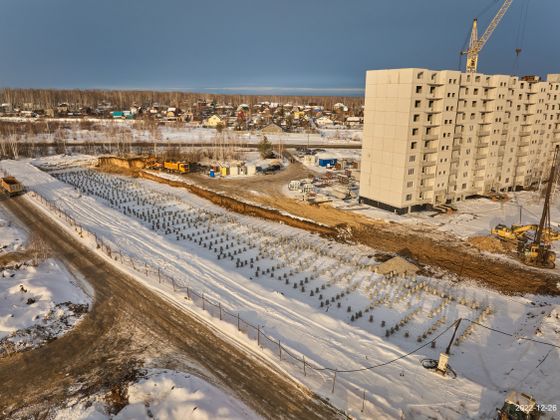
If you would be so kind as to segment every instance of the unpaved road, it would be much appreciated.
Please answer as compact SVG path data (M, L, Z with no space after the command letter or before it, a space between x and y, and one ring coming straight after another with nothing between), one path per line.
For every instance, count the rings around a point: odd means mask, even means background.
M116 268L61 229L55 222L46 217L23 196L1 202L24 226L47 242L52 249L54 257L61 260L90 283L96 292L92 309L78 326L61 338L37 349L0 359L0 418L32 416L45 419L53 407L68 399L114 388L134 376L135 368L146 358L154 359L157 366L191 370L206 375L210 374L209 380L229 390L257 412L267 418L326 419L342 417L339 412L293 381L282 376L257 355L248 356L244 351L222 338L210 327L173 305Z
M246 200L261 205L281 210L334 228L344 226L349 234L345 239L364 244L381 251L401 254L410 257L416 261L454 274L460 277L473 279L484 285L507 294L521 294L526 293L550 295L559 295L560 291L556 285L560 280L560 276L549 270L532 268L497 258L489 258L467 243L448 233L435 231L433 227L426 225L415 226L389 222L373 220L361 215L347 211L338 210L328 205L310 205L287 197L282 191L290 180L303 178L314 173L300 163L294 163L284 170L272 175L234 179L213 179L200 174L187 175L189 179L200 185L217 193ZM243 206L231 206L232 210L242 212ZM271 214L269 218L273 220L278 217ZM207 193L203 193L204 198L209 198ZM195 193L200 193L191 189Z

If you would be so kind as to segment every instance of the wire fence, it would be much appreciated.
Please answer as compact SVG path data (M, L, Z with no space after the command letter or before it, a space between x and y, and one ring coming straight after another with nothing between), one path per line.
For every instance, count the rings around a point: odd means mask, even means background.
M87 230L70 215L54 203L35 191L27 189L28 195L38 201L45 207L52 211L54 215L71 226L79 237L85 239L93 239L95 243L95 248L116 262L159 284L168 286L175 292L184 292L189 301L213 317L232 325L240 332L246 335L250 339L257 342L258 346L264 350L268 350L282 361L299 367L305 376L325 371L336 371L332 369L324 367L304 355L285 345L279 340L266 334L259 325L255 325L241 317L240 313L235 313L229 310L220 302L213 301L202 292L196 290L189 284L188 279L171 276L159 267L154 267L146 262L124 253L120 250L114 248L103 238L95 233ZM324 375L318 375L324 381Z

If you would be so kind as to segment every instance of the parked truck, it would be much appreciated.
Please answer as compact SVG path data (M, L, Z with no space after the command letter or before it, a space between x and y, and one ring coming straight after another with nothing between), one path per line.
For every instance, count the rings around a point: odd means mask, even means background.
M1 178L1 184L2 190L10 196L14 196L22 192L23 192L23 185L13 177L7 176L9 177L5 177Z
M164 169L169 172L173 172L185 174L190 172L190 163L165 161L163 165Z

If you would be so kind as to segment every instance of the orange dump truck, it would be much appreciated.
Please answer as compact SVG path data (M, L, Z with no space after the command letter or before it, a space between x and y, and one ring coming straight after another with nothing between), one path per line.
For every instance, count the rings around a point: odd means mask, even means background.
M165 161L163 167L164 165L164 169L171 172L186 173L190 172L190 167L189 163L177 162L173 162Z
M5 177L1 179L1 184L2 190L6 192L9 196L13 196L19 193L23 192L23 185L13 177Z

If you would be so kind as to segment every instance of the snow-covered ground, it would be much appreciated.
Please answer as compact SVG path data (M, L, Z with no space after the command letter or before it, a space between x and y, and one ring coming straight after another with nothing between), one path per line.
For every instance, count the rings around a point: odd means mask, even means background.
M98 395L91 396L57 412L55 419L60 420L87 419L92 420L134 420L152 418L160 420L190 419L195 420L236 420L255 419L259 418L255 413L238 400L197 376L164 369L148 369L138 381L128 385L127 393L128 403L124 408L115 415L108 414L108 408L102 396Z
M54 259L43 260L37 256L41 251L29 252L29 256L22 261L8 262L0 265L0 358L13 352L25 350L39 346L51 339L61 336L76 324L87 310L91 300L76 283L72 275ZM3 249L0 256L16 250L22 251L26 233L9 225L6 216L0 213L0 239Z
M79 121L71 120L75 124L74 128L62 131L64 138L64 143L70 145L74 142L103 142L112 140L124 143L133 143L158 141L163 145L171 143L206 143L211 144L217 141L226 141L230 143L247 144L255 144L261 141L264 134L273 143L310 145L325 144L342 145L347 144L360 145L362 138L362 130L348 129L323 129L314 134L300 133L262 133L257 131L253 132L238 132L227 129L220 135L214 128L196 128L185 126L180 127L169 125L159 127L155 130L135 128L132 121L94 121L100 127L96 129L83 129L79 127ZM60 142L61 138L55 139L55 134L41 134L34 136L29 135L21 138L20 142L44 142L51 143Z
M542 403L557 402L559 349L516 338L526 336L560 345L560 327L557 317L560 299L530 296L511 298L471 285L427 278L385 278L372 272L374 250L359 246L342 245L293 228L227 212L185 191L152 182L77 170L66 170L55 174L59 180L25 162L2 161L1 166L70 214L87 230L95 233L115 249L163 270L181 285L194 288L262 329L296 354L304 354L310 365L338 368L334 393L331 372L303 374L299 365L281 365L294 376L356 417L453 418L489 418L503 402L506 391L515 389L532 394ZM511 337L463 322L458 331L458 345L453 346L450 364L459 376L454 380L440 377L420 366L420 360L427 357L436 359L450 340L451 331L444 330L459 317L477 320L493 328L515 334ZM340 372L384 363L421 347L414 355L376 368L358 372ZM443 333L432 349L429 341ZM361 412L364 390L366 398L365 409ZM178 292L178 300L186 304L182 294Z
M9 253L20 250L23 247L26 236L25 232L22 231L13 226L11 222L5 215L0 212L0 256Z

